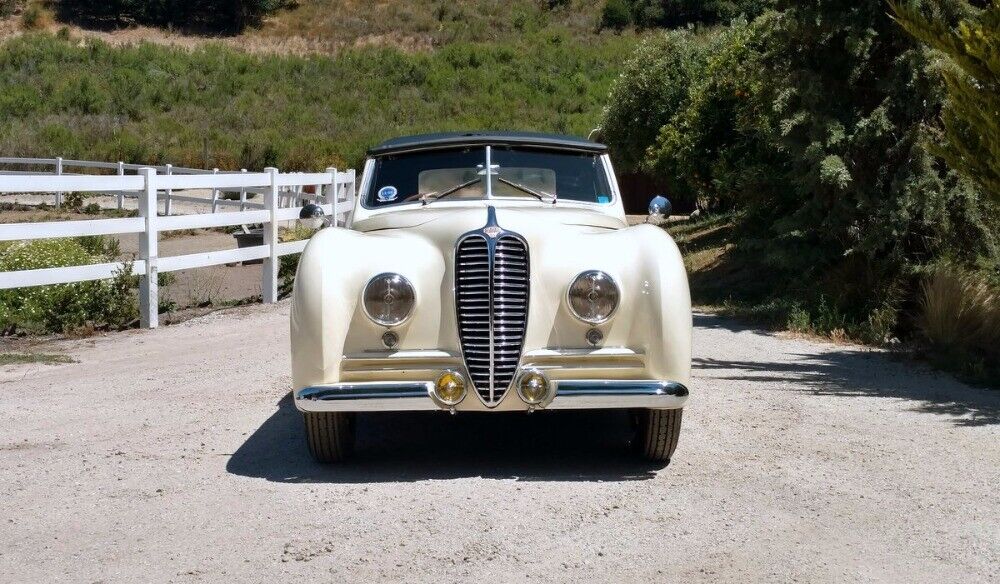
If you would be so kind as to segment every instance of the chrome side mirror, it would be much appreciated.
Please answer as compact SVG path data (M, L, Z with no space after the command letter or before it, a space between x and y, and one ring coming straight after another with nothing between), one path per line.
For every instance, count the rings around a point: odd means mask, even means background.
M317 230L330 225L321 206L314 203L310 203L303 206L299 214L299 223L306 227Z
M667 220L672 212L672 205L668 199L662 195L658 195L651 200L648 207L648 212L647 223L658 223Z

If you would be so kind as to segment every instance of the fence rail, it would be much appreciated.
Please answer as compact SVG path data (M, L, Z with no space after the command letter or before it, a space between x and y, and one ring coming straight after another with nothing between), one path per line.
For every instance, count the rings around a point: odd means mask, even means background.
M4 272L0 272L0 289L89 281L113 277L125 265L139 278L140 322L145 329L158 326L158 273L259 259L263 259L261 290L263 302L277 302L278 257L304 250L306 241L278 242L278 222L297 219L303 200L315 200L338 225L348 225L353 207L356 178L354 170L340 171L333 167L322 173L281 173L270 167L262 173L227 173L170 167L155 167L57 159L0 158L0 163L43 164L56 163L59 172L52 174L0 173L0 193L60 193L70 192L111 193L138 198L140 217L32 223L0 224L0 241L31 240L96 235L138 235L140 244L138 257L132 261ZM263 244L258 246L165 257L158 255L158 234L165 231L253 224L263 224ZM170 198L212 203L212 212L188 215L170 215ZM258 192L263 194L263 203L217 200L217 192ZM62 172L67 165L119 170L116 175L70 175ZM213 199L173 194L172 190L189 190L212 189ZM241 211L216 212L222 202L241 205ZM166 199L163 216L158 214L158 199ZM137 175L125 175L123 170L136 169ZM280 207L283 197L289 206ZM303 187L314 187L311 194Z
M153 168L160 175L189 178L210 175L224 175L228 176L248 174L246 169L235 171L221 171L216 168L210 170L175 166L171 164L159 165L144 165L128 163L77 160L58 157L51 158L0 157L0 176L22 176L30 179L41 174L50 174L57 177L88 176L94 178L120 176L137 176L143 168ZM241 211L250 208L264 209L264 204L248 202L247 195L262 194L263 189L235 179L223 187L172 186L166 183L164 195L160 199L163 203L164 215L172 215L174 201L210 204L214 213L221 207L238 206ZM316 184L315 173L283 173L279 205L298 206L303 198L308 195L304 188ZM126 199L138 197L129 190L117 190L110 188L101 188L88 191L117 197L117 209L124 209ZM174 194L173 189L211 188L210 198ZM49 191L54 197L54 203L57 208L62 206L65 192L84 190L64 188ZM74 173L70 169L114 170L114 175L101 175ZM34 169L18 170L26 167L51 167L51 171L45 172ZM231 200L224 197L227 192L238 196L238 200ZM177 184L209 184L180 180Z

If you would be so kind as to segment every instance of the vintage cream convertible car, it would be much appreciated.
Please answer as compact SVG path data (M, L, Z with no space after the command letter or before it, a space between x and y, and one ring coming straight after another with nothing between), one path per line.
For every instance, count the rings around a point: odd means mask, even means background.
M690 370L692 319L687 278L678 248L664 230L649 223L628 227L621 197L605 146L579 138L525 133L461 133L414 136L390 140L369 151L349 226L324 228L311 238L301 257L294 287L291 327L294 403L303 412L309 449L319 461L339 461L353 450L355 412L433 410L453 413L626 408L636 413L636 450L649 459L667 463L677 444ZM650 214L663 214L666 201L658 196L650 206Z

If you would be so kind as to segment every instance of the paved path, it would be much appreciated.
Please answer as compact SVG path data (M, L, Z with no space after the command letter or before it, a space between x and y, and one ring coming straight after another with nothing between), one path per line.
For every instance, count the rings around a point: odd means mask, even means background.
M574 412L481 416L432 413L370 415L360 419L360 460L348 466L322 467L309 461L298 416L288 401L287 303L230 310L154 331L135 331L79 341L62 341L44 349L68 352L78 364L3 367L0 377L0 582L387 581L694 581L717 582L778 581L987 582L1000 580L1000 391L968 388L942 375L862 349L771 336L710 316L696 316L695 380L678 451L671 466L659 470L627 457L627 421L621 414Z

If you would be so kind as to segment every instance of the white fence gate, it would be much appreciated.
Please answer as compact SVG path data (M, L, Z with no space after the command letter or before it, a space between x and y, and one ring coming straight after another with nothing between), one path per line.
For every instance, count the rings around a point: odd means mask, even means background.
M281 173L270 167L262 173L230 173L163 167L163 174L155 167L54 159L0 159L0 163L10 160L31 161L25 164L41 164L57 160L56 173L6 172L0 174L0 193L54 193L58 200L66 192L111 193L118 196L119 208L123 197L137 197L139 205L139 217L52 222L0 224L0 241L32 240L95 235L137 234L140 242L138 258L130 262L132 274L140 276L140 323L145 329L158 326L158 273L258 259L263 259L262 288L263 303L275 303L278 296L278 257L304 250L307 241L278 242L278 222L298 219L303 199L313 198L340 225L348 224L355 194L355 171L330 168L324 173ZM258 246L165 257L158 255L158 234L163 231L254 224L263 224L263 244ZM0 289L78 282L111 278L122 263L102 263L79 266L0 272ZM170 216L170 199L211 204L213 213ZM109 164L119 171L116 175L68 175L63 172L68 162L73 165L107 169ZM196 189L212 190L212 198L177 195L172 192ZM241 201L227 201L218 195L224 192L241 192ZM246 203L246 193L263 194L263 203ZM216 212L223 203L241 206L241 211ZM161 192L164 200L164 215L157 214L157 202ZM290 206L279 206L284 193ZM315 193L306 193L304 187L315 187ZM124 172L132 169L139 174L129 175Z

